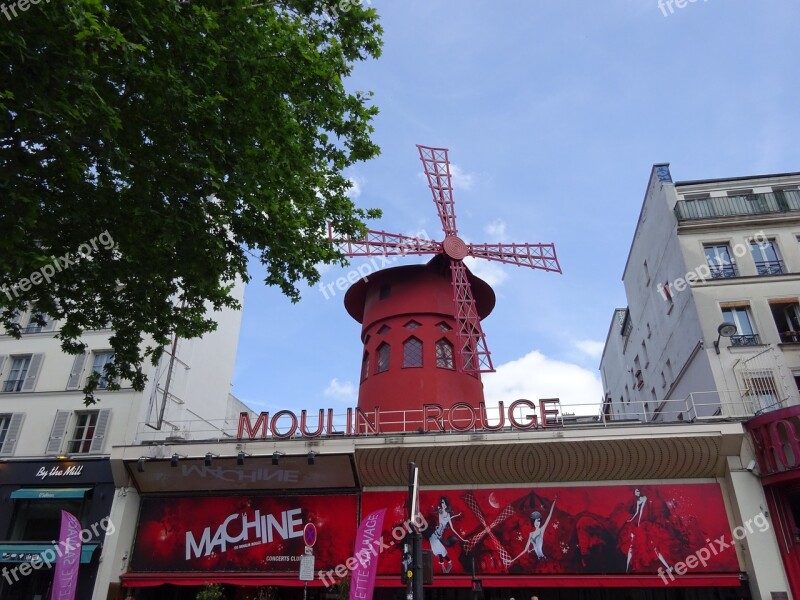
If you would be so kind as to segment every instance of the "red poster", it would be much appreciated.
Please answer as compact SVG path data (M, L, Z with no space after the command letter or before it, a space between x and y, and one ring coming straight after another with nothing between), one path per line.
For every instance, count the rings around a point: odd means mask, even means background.
M657 574L669 578L690 557L694 566L684 573L731 573L739 570L731 532L719 486L715 484L517 488L513 489L421 491L420 509L427 522L423 535L423 548L434 553L434 574L471 574L473 560L476 574ZM362 508L364 513L387 507L383 531L384 539L391 539L391 530L406 521L406 494L402 492L363 493ZM401 557L397 544L381 554L378 569L381 574L399 574Z
M131 570L136 572L201 571L299 572L300 558L304 553L303 529L306 523L314 523L318 532L318 539L314 547L316 569L334 568L352 554L357 524L357 497L352 495L329 496L257 496L178 498L143 498L137 534L131 560Z

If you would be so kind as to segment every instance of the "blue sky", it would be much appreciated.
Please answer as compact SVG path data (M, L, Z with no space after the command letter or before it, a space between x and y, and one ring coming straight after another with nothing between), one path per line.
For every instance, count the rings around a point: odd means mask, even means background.
M414 144L447 147L455 170L455 200L460 235L471 242L555 242L564 275L487 263L467 265L494 286L498 306L483 323L497 372L483 377L489 401L557 396L571 403L599 402L602 392L597 366L614 307L626 306L621 276L652 164L669 161L675 181L800 170L799 3L795 0L697 0L664 15L656 0L480 0L372 0L385 28L383 57L358 66L349 84L353 90L372 90L379 110L374 137L383 154L349 171L358 205L383 209L384 217L370 227L400 233L426 232L435 240L444 237ZM327 300L318 288L304 287L302 302L293 305L275 289L265 287L256 268L246 293L233 393L256 410L343 408L355 405L361 353L360 326L346 314L339 291ZM322 284L332 283L351 269L325 269ZM423 256L393 263L423 262Z

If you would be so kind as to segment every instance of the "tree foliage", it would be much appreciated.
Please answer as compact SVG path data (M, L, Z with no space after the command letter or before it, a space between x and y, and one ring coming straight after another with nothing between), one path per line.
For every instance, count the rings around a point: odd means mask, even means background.
M32 4L0 28L0 305L3 327L19 336L13 315L27 307L60 320L59 337L66 352L79 353L82 332L111 324L115 360L108 374L114 388L122 378L143 390L145 359L157 360L173 334L192 338L214 329L212 310L237 306L229 282L248 279L248 255L257 257L266 269L266 284L277 286L295 302L299 297L297 283L318 281L317 263L344 262L327 241L326 222L345 235L359 235L379 211L358 209L349 197L345 168L378 155L370 136L376 110L368 93L347 91L344 82L358 61L379 57L382 31L375 11L352 1L346 10L328 10L320 0L284 0L262 3L257 0L72 0ZM103 233L113 244L90 243ZM62 268L44 282L50 264ZM84 391L92 403L95 380Z

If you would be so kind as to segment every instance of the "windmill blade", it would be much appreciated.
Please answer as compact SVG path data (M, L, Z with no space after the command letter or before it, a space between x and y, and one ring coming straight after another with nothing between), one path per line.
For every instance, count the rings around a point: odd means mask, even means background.
M340 252L346 256L370 256L439 254L442 250L441 243L432 240L398 234L389 233L382 231L368 230L367 235L364 239L356 240L335 237L335 234L329 226L329 239Z
M469 256L510 264L561 273L562 271L556 255L555 246L551 244L470 244L467 251Z
M454 209L453 190L451 180L450 165L448 157L448 150L444 148L434 148L417 145L428 181L442 224L446 236L457 236L456 217Z
M451 274L454 298L457 340L458 344L457 355L463 372L474 375L483 372L494 372L492 361L480 323L480 319L465 266L461 261L451 259Z

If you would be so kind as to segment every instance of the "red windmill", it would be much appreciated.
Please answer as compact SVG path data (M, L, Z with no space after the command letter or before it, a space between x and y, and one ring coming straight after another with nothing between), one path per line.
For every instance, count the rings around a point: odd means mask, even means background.
M451 371L479 382L480 372L493 372L494 368L480 322L494 307L494 294L487 284L469 272L462 260L468 256L561 273L553 244L467 244L458 237L448 150L417 145L445 236L442 242L380 231L369 230L365 239L357 240L335 238L331 230L330 238L346 257L438 254L427 266L398 267L381 271L355 283L347 292L344 303L351 315L363 324L362 335L365 347L359 407L366 411L373 407L365 397L364 389L370 374L369 355L378 353L377 362L372 365L375 374L389 372L389 356L380 356L380 349L388 344L370 348L367 344L375 333L383 335L390 329L388 322L397 317L410 318L411 330L419 328L424 315L445 319L436 324L440 331L448 331L451 322L455 327L455 360ZM382 407L387 407L387 399L404 387L415 399L414 403L434 400L442 404L451 404L469 398L473 404L482 399L482 386L478 384L478 398L467 390L464 383L449 387L456 397L442 402L443 388L441 378L427 386L429 394L419 388L420 374L416 373L413 385L401 385L390 377L368 397L378 399ZM400 280L405 281L406 292L392 302L381 305L376 301L388 299L387 289ZM450 279L448 307L441 301L445 289L440 282L449 258ZM436 347L435 365L447 364L447 348L441 345ZM388 407L408 409L408 397L388 402ZM420 340L419 364L404 357L403 367L413 366L424 367Z

